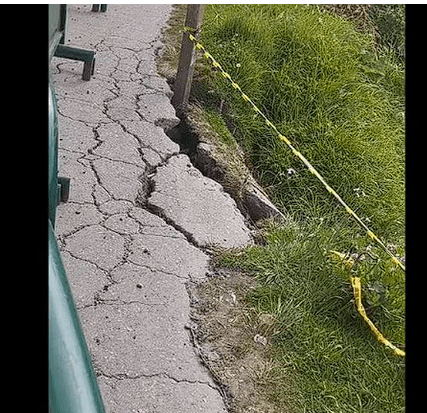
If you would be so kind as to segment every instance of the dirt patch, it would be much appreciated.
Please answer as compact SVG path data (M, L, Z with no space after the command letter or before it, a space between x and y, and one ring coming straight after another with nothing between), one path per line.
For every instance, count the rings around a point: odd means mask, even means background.
M371 6L370 4L325 4L320 6L326 11L334 13L339 16L348 19L354 23L355 27L358 31L367 33L371 34L375 43L377 47L379 46L380 38L378 31L374 23L370 17L369 13Z
M279 375L280 365L274 360L272 341L275 325L275 320L271 315L259 313L249 304L248 294L256 288L256 281L254 277L239 272L221 269L217 269L214 276L207 281L189 287L191 309L189 329L192 335L195 348L204 363L209 369L221 389L229 411L233 413L284 413L293 411L285 400L277 399L284 388L292 388L289 378Z

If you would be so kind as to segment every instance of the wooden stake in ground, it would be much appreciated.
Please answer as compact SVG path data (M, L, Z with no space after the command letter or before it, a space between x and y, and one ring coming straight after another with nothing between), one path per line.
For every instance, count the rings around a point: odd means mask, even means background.
M188 106L188 102L194 70L195 58L195 45L189 38L187 33L183 33L177 76L174 85L174 95L172 99L172 103L177 112L177 116L182 117L185 113ZM196 37L202 22L204 10L206 5L188 4L185 25L187 27L193 29L192 34Z

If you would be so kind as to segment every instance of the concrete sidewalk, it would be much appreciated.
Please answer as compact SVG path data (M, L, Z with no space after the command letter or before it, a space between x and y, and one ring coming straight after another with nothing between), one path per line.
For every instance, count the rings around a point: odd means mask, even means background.
M251 235L235 203L220 185L202 175L165 132L180 123L170 102L172 93L165 80L157 76L155 58L161 50L161 29L166 25L172 5L109 5L106 13L91 13L91 5L69 5L66 44L96 51L95 73L89 82L82 80L83 63L59 58L52 58L52 70L58 101L60 137L60 175L71 178L70 199L58 207L56 231L62 255L91 353L106 408L108 413L226 412L220 391L197 356L187 328L190 309L186 286L190 283L203 281L209 272L209 248L213 243L224 247L243 246L252 242Z

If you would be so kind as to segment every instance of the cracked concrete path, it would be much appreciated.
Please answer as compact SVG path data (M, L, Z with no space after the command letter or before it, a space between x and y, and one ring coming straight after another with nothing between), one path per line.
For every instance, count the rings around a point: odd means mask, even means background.
M209 273L209 248L213 243L224 247L243 246L251 243L251 235L235 203L219 185L201 174L165 133L180 122L170 102L172 93L166 81L157 75L155 60L161 49L161 30L166 24L172 5L108 5L107 13L92 13L90 5L69 5L66 44L96 51L95 73L89 82L82 80L83 63L59 58L52 58L52 71L58 102L59 120L59 175L71 178L70 201L59 206L57 212L56 234L94 365L106 408L109 413L225 412L226 408L219 389L197 356L187 329L190 311L187 285L204 280Z

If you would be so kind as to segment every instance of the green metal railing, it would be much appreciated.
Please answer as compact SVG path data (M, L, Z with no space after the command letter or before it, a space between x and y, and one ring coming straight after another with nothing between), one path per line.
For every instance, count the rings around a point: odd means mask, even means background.
M49 407L51 413L105 413L104 407L88 349L63 265L51 222L49 220L49 264L48 268L49 274L48 280L49 284Z
M68 198L70 179L58 176L58 120L56 102L51 76L49 76L49 91L48 168L48 194L49 198L48 217L49 246L48 257L49 319L49 407L50 413L106 413L90 356L64 267L61 258L54 230L57 206L59 202L65 202ZM64 5L49 5L49 62L59 46L65 30L65 12Z
M95 58L95 52L92 51L64 45L67 13L67 5L49 4L49 54L50 58L54 55L58 57L82 61L84 62L82 79L89 81L94 72ZM100 5L105 7L106 11L106 5Z

